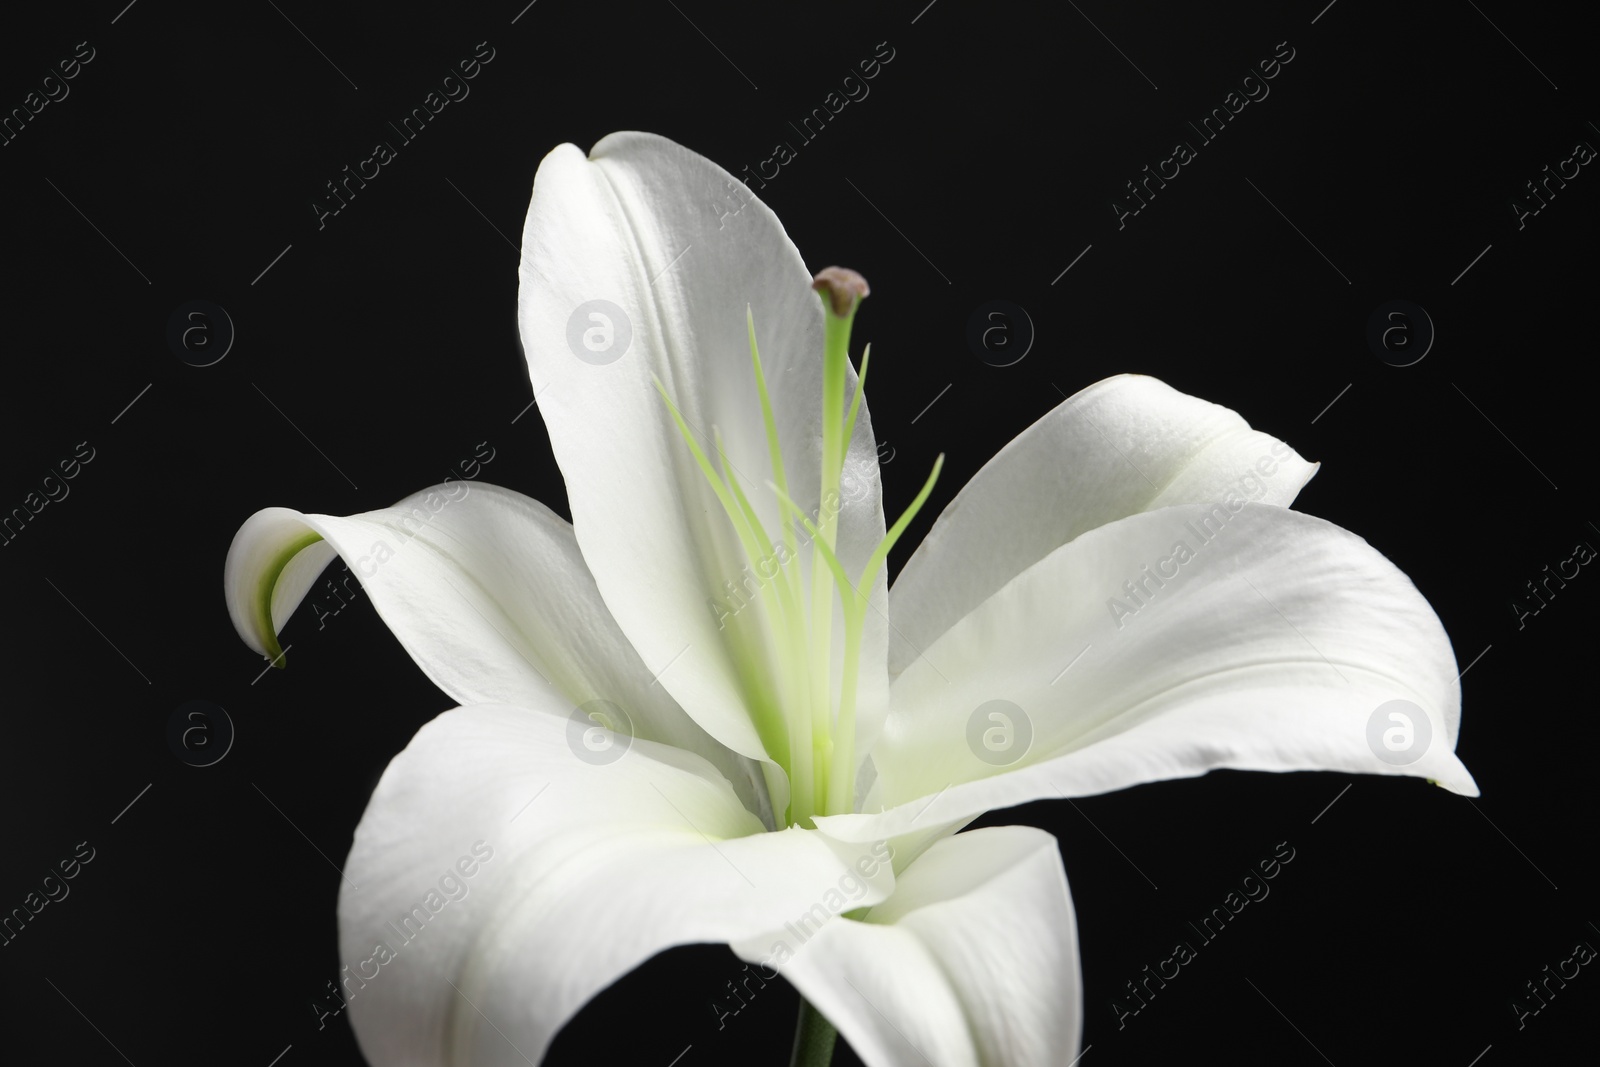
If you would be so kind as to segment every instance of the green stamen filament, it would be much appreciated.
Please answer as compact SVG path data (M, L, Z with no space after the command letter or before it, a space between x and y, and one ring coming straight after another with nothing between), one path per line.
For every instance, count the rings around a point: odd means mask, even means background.
M789 621L788 663L790 667L791 707L808 709L812 707L811 678L804 669L807 654L805 646L806 631L797 548L794 536L789 504L780 500L779 519L785 551L784 561L780 561L779 580L788 593L783 609ZM747 303L747 333L753 371L759 396L770 461L775 477L787 498L785 470L778 431L755 334L752 311ZM790 725L791 751L797 752L808 748L809 742L805 735L805 723L796 715ZM792 805L792 811L804 811L804 805ZM791 781L791 792L796 786Z
M853 803L853 789L855 721L854 715L861 633L872 587L883 561L929 497L941 471L944 456L941 452L936 458L934 466L921 491L891 528L870 557L857 583L851 583L842 564L831 550L824 550L824 556L840 596L846 626L845 657L842 674L840 709L836 733L838 743L828 795L835 803L825 814L850 813ZM802 513L801 520L820 546L820 532ZM838 807L841 798L850 798Z
M814 815L849 813L854 805L856 707L862 637L870 593L888 554L928 498L943 465L941 454L921 491L870 555L854 584L836 553L843 467L861 407L871 347L864 351L855 389L847 410L848 344L854 312L825 315L819 516L814 523L790 496L771 397L756 341L752 311L747 307L747 335L773 477L767 484L776 498L782 538L775 545L743 489L715 426L712 431L719 462L714 466L659 379L654 381L695 461L717 497L762 585L760 599L766 611L753 622L739 619L729 630L730 648L758 733L768 753L788 774L791 794L787 823L808 826ZM833 593L839 597L844 632L837 715L831 697ZM808 606L800 573L796 520L813 539L812 588Z
M783 679L791 696L791 702L805 706L807 677L803 667L796 666L804 663L804 617L800 612L798 597L792 597L788 581L774 581L763 587L763 594L775 594L779 610L773 614L778 624L780 647L786 654L781 657ZM719 431L713 426L713 434L727 487L737 502L744 519L741 537L748 555L757 568L757 576L762 578L760 561L776 559L772 543L734 475L734 469L726 454ZM789 726L790 751L802 761L796 772L803 771L811 751L801 728L803 724L791 722ZM752 552L751 540L759 555ZM808 804L812 797L803 797Z
M715 471L659 379L654 378L656 387L669 409L680 433L689 447L696 462L731 521L747 554L752 553L753 539L744 525L743 518L727 487ZM743 677L747 700L751 701L753 717L759 736L768 752L776 758L779 751L792 754L781 709L774 706L770 695L761 683L762 679ZM746 665L756 659L736 626L731 636L736 644L735 664Z
M780 502L780 522L788 559L798 559L789 510L793 507L787 500L787 485L778 432L755 336L752 311L747 304L747 328L752 364L760 400L770 459L776 482L785 497ZM798 569L786 572L794 600L798 604L801 594Z
M858 374L857 385L846 420L843 437L847 447L849 442L853 439L855 424L863 395L869 366L871 346L869 342L864 350Z

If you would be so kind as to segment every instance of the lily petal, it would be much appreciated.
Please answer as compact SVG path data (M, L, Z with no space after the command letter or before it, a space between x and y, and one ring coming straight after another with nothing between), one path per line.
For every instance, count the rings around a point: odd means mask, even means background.
M890 671L895 676L937 637L1026 568L1083 533L1126 516L1166 506L1220 500L1231 490L1240 498L1287 507L1318 469L1278 439L1253 429L1233 410L1183 393L1150 376L1125 374L1101 380L1064 400L999 451L949 503L897 577L891 591Z
M1081 1034L1081 983L1074 912L1056 841L1048 833L1029 827L997 827L962 833L938 842L903 870L889 899L869 911L860 922L842 918L827 922L783 964L770 939L753 939L733 945L743 959L775 966L840 1032L868 1067L1058 1067L1075 1057Z
M788 493L801 507L820 507L823 312L806 267L775 215L740 182L708 160L658 135L629 132L606 136L587 157L570 143L554 150L540 163L523 236L519 320L535 394L566 482L579 544L612 614L661 682L713 737L748 757L766 756L728 637L758 612L732 611L729 591L771 585L747 557L653 382L658 378L706 455L717 463L714 433L721 432L730 473L738 479L771 538L779 538L779 512L767 482L775 480L748 343L745 310L751 308L786 469ZM884 533L875 443L864 406L849 449L836 555L856 575ZM886 591L879 587L867 617L857 715L862 735L874 735L886 709ZM583 348L584 329L594 328L599 354ZM855 372L850 370L845 396L855 393Z
M857 855L869 852L800 828L767 833L708 762L690 753L638 739L614 763L594 764L576 755L562 721L546 709L480 705L447 712L425 726L385 770L355 834L339 899L340 944L351 1020L363 1053L374 1067L536 1064L561 1026L594 994L662 949L685 943L734 941L773 928L806 911L847 876L855 879ZM876 904L892 891L893 877L885 866L862 888L861 901Z
M225 565L225 591L235 627L248 646L274 659L280 655L276 636L334 554L342 556L381 617L425 674L459 703L540 703L566 714L592 701L609 701L631 717L633 735L696 751L712 760L736 784L752 810L762 812L767 794L756 765L717 744L660 688L607 611L580 554L571 526L536 500L483 482L452 482L412 495L392 507L348 517L308 514L272 507L253 514L236 534Z
M1362 539L1319 518L1248 502L1238 509L1187 505L1134 515L1081 536L1017 577L944 634L894 682L892 711L874 758L879 777L865 807L884 806L883 814L830 817L817 822L828 833L858 841L889 837L1034 799L1097 794L1144 782L1198 775L1218 767L1274 771L1315 770L1424 776L1459 794L1478 795L1473 779L1455 755L1461 698L1456 662L1442 624L1409 579ZM1390 726L1383 706L1398 699L1412 727L1415 747L1381 759L1381 738ZM1143 582L1137 600L1123 582Z

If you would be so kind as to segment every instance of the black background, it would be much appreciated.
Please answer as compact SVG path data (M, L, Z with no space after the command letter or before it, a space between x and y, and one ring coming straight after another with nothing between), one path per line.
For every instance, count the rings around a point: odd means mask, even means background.
M292 667L270 673L235 637L222 604L221 567L233 531L260 506L344 514L380 507L441 479L486 439L497 455L482 477L566 509L547 439L532 401L515 325L517 242L536 164L551 147L633 127L669 135L737 173L791 141L799 154L760 192L813 266L848 263L874 284L856 338L874 342L871 402L891 516L906 506L939 451L949 458L933 499L895 554L897 566L950 496L1007 441L1068 394L1113 372L1141 371L1235 410L1324 466L1295 506L1359 532L1411 576L1442 617L1466 674L1460 754L1484 792L1472 802L1412 779L1231 773L989 814L980 824L1033 823L1059 836L1082 930L1086 1062L1549 1064L1590 1043L1600 978L1589 966L1519 1030L1511 999L1582 939L1600 945L1594 866L1592 619L1600 588L1588 567L1520 630L1511 599L1582 540L1599 545L1590 378L1597 177L1588 166L1519 230L1511 200L1582 140L1598 145L1591 41L1557 4L1065 4L900 0L891 4L539 3L317 7L295 0L229 6L114 0L4 18L0 107L8 113L85 39L96 58L0 152L7 345L0 508L9 513L83 440L96 457L0 554L7 617L1 909L9 912L85 839L96 858L1 954L6 1058L26 1063L359 1063L344 1017L319 1025L311 1004L336 974L336 870L378 775L419 726L447 707L361 598L319 628L304 607L285 630ZM740 966L723 946L668 951L590 1003L551 1047L548 1063L785 1063L797 998L775 982L721 1028L708 1003ZM1297 854L1261 900L1121 1030L1110 1002L1281 840ZM496 56L415 143L320 229L311 202L483 40ZM1285 40L1296 57L1199 157L1120 230L1110 202ZM168 715L191 698L224 705L238 730L231 752L213 767L186 767L166 744ZM182 363L164 339L172 310L194 298L224 306L238 334L225 360L204 369ZM1368 314L1393 298L1426 307L1438 338L1420 364L1391 367L1365 343ZM999 369L966 344L968 317L992 298L1024 306L1037 333L1026 359ZM895 57L812 144L790 129L885 40ZM594 902L598 938L613 902Z

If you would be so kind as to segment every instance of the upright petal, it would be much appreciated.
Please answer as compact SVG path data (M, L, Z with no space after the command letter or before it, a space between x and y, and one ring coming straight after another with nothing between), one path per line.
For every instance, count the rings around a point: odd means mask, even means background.
M482 706L449 711L423 728L384 773L355 834L339 899L340 942L351 1021L364 1055L374 1067L516 1065L537 1062L558 1030L589 998L656 953L677 944L731 941L778 927L822 900L848 877L866 906L885 899L894 882L886 866L872 879L858 880L855 861L870 850L834 842L814 830L764 831L710 764L689 753L637 739L616 761L599 765L579 755L562 721L546 709Z
M1279 771L1319 769L1426 777L1459 794L1477 795L1473 779L1454 754L1460 719L1460 685L1450 642L1433 610L1403 573L1357 536L1315 517L1267 505L1242 504L1236 509L1187 505L1134 515L1085 534L1025 571L949 630L896 679L883 739L873 756L879 776L867 806L885 813L818 820L824 831L857 841L894 836L1032 799L1096 794L1143 782L1197 775L1218 767Z
M611 612L663 684L715 738L748 757L767 756L739 665L750 657L731 642L758 614L738 608L743 599L766 597L771 577L748 558L653 383L658 379L706 455L717 463L716 434L723 440L729 473L741 483L769 536L779 538L778 507L766 483L775 480L747 337L746 307L752 312L791 495L804 508L820 507L823 312L804 263L773 213L727 171L669 140L643 133L617 133L600 141L587 158L572 144L554 149L539 167L523 237L519 318L535 394L563 473L580 546ZM839 556L857 574L884 531L876 458L869 418L863 408L849 452L850 491L841 495ZM863 645L859 720L873 734L886 708L885 591L878 589Z
M892 895L858 921L840 918L827 923L800 945L789 930L733 945L740 957L778 970L835 1025L868 1067L1060 1067L1076 1057L1081 1033L1081 983L1074 912L1055 838L1027 827L998 827L962 833L936 843L901 872Z
M594 701L609 701L630 716L634 735L695 751L712 760L738 787L753 811L763 811L766 793L754 764L719 745L694 723L659 685L611 618L585 565L570 525L532 498L483 482L452 482L412 495L392 507L348 517L308 514L272 507L254 514L236 534L225 565L225 592L236 630L249 646L273 658L279 657L277 634L335 554L342 557L381 617L425 674L454 700L463 703L517 703L556 707L564 716Z
M1018 574L1079 535L1122 517L1170 505L1211 502L1229 496L1287 507L1318 468L1276 438L1253 429L1233 410L1180 392L1151 376L1124 374L1102 380L1065 399L999 451L951 501L897 577L891 593L890 671L896 675L937 637Z

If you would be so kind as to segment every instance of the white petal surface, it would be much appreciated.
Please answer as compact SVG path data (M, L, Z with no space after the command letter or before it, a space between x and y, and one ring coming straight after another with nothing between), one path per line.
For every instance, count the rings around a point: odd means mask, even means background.
M1073 538L1114 520L1164 506L1223 500L1227 495L1287 507L1318 468L1276 438L1253 429L1233 410L1180 392L1148 375L1123 374L1089 385L1055 407L998 452L949 503L897 577L891 593L890 671L896 675L937 637L1018 574Z
M1238 512L1188 505L1135 515L1079 537L1020 575L942 636L894 682L892 711L874 759L879 775L865 808L886 813L819 819L826 832L858 841L893 836L1033 799L1097 794L1143 782L1197 775L1218 767L1278 771L1319 769L1428 777L1454 792L1476 796L1476 786L1453 752L1459 727L1460 691L1456 661L1440 621L1409 579L1358 536L1314 517L1267 505L1241 503ZM1392 700L1409 701L1414 731L1409 763L1389 762L1377 754L1391 722L1379 709ZM1124 582L1145 582L1137 601ZM1188 562L1179 561L1178 544L1188 545ZM1138 611L1114 611L1118 601Z
M1055 838L1029 827L999 827L959 834L936 843L900 874L892 895L859 921L841 918L827 923L801 943L791 930L733 945L743 959L775 967L832 1022L868 1067L1059 1067L1076 1057L1081 1031L1081 984L1074 914ZM773 949L778 941L793 947L793 959Z
M723 748L696 725L658 684L611 618L580 555L571 526L536 500L483 482L451 482L413 495L391 507L349 517L304 514L284 508L268 508L253 515L234 537L225 568L226 599L237 630L248 645L268 656L277 654L276 635L335 553L343 557L378 613L425 674L457 703L539 703L566 713L593 700L609 701L628 713L635 735L685 748L711 758L736 785L752 811L763 811L766 793L755 764ZM324 540L295 549L317 534ZM271 629L263 606L271 602Z
M652 382L657 375L709 457L717 456L711 434L720 429L732 467L771 537L778 538L777 503L766 485L773 476L747 340L745 309L751 307L783 452L790 496L807 509L820 506L822 309L809 272L774 214L737 180L708 160L668 140L644 133L617 133L600 141L588 157L571 144L554 149L540 165L523 236L519 320L536 398L565 478L579 543L611 612L661 682L715 738L749 757L766 755L736 674L728 633L759 624L755 607L722 619L715 604L754 572ZM869 417L863 406L849 452L838 555L855 574L884 532L876 458ZM863 645L859 718L864 736L874 735L887 706L885 591L879 587ZM602 347L606 320L613 330L606 353L580 355L585 328ZM749 589L768 584L751 576Z
M593 995L656 953L674 945L743 939L803 914L848 876L860 889L856 904L877 904L893 887L886 865L869 881L856 879L855 860L871 850L831 841L814 830L765 831L708 763L682 751L636 739L613 763L585 760L558 718L539 709L481 706L450 711L425 726L386 770L357 829L339 900L340 945L347 972L365 980L346 1000L362 1052L374 1067L536 1064L563 1023Z

